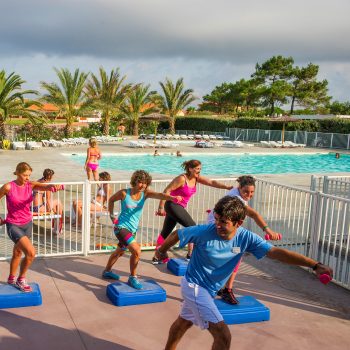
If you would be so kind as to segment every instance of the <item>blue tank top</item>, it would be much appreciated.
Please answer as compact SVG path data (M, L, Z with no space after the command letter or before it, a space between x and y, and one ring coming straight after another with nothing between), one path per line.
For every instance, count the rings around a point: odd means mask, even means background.
M125 228L132 233L136 233L139 223L145 201L145 196L144 192L141 193L141 197L137 202L131 198L131 190L129 187L126 191L126 195L125 199L121 201L121 212L118 218L118 222L117 226Z

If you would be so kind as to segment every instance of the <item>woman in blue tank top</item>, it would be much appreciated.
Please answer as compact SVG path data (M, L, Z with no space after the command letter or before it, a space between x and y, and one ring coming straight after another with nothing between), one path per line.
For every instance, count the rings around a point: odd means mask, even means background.
M118 248L112 253L104 270L102 276L104 278L117 280L121 277L112 271L112 267L120 257L124 254L127 249L131 252L130 263L130 275L128 280L128 284L135 289L142 289L142 285L137 277L136 272L137 266L140 259L141 251L140 245L136 242L135 237L144 205L146 199L150 198L162 200L167 200L177 202L182 202L182 196L173 196L162 193L154 192L148 189L152 181L152 177L146 171L138 170L133 173L130 182L132 188L122 189L111 196L108 203L108 208L111 219L114 224L114 232L118 241ZM121 201L121 212L117 220L113 216L114 209L114 202Z

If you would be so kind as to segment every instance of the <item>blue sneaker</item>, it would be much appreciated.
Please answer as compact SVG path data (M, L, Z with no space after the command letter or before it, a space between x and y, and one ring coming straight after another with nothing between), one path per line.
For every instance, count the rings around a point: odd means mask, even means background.
M140 282L136 276L129 276L128 283L130 286L136 289L138 289L138 290L143 288L142 284Z
M120 278L121 277L117 274L111 271L104 271L102 275L103 278L106 279L110 279L119 280Z

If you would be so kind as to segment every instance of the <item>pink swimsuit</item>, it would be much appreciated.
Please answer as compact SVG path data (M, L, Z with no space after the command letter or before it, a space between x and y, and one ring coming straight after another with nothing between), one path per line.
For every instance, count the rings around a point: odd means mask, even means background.
M171 191L170 194L172 196L182 196L183 198L181 202L177 203L178 204L182 206L184 208L186 207L190 199L196 192L196 185L193 187L189 187L187 183L187 179L185 175L183 175L185 178L185 183L183 186Z
M11 187L9 192L6 196L7 208L7 213L6 222L12 224L20 226L24 225L32 221L31 205L33 200L32 189L31 183L28 181L22 186L17 185L15 181L10 182Z

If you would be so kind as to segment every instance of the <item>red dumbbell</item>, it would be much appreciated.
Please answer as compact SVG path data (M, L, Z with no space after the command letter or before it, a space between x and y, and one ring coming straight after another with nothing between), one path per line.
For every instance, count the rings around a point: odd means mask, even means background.
M319 277L320 282L326 285L327 284L332 280L331 276L327 274L321 274Z

